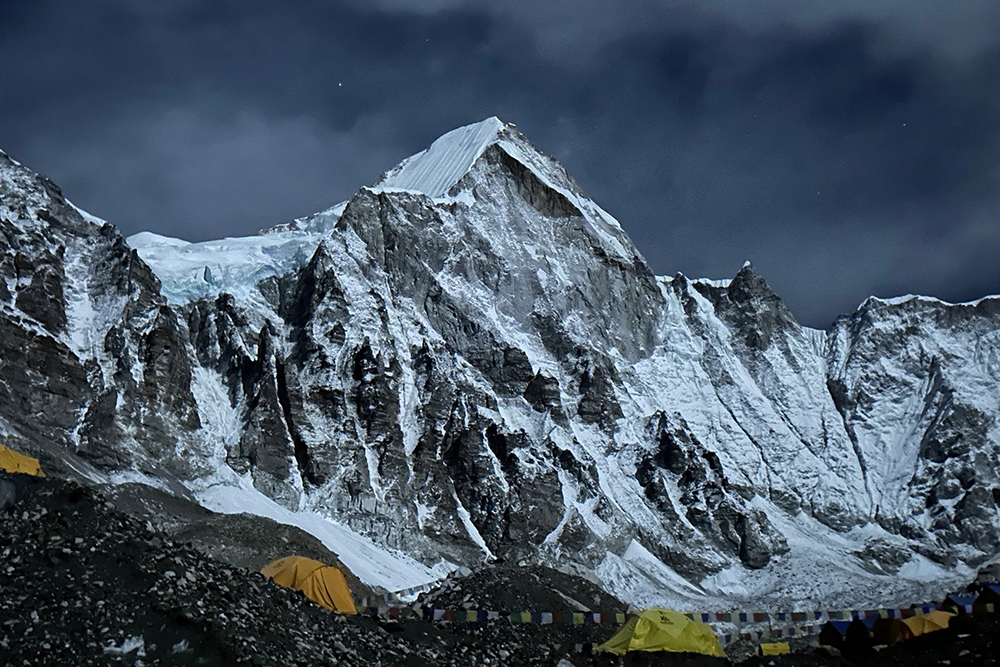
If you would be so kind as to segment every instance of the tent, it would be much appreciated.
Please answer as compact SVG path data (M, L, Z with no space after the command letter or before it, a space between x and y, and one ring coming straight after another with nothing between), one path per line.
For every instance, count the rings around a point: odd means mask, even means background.
M758 646L760 656L774 656L788 654L790 653L790 645L785 642L778 643L763 643Z
M924 615L908 618L903 621L909 628L914 637L931 632L947 628L951 620L956 615L943 611L933 611Z
M877 620L873 629L874 644L891 644L948 627L950 621L955 614L934 610L925 615L911 617L904 620L887 618Z
M941 609L957 614L971 614L973 610L973 606L975 599L975 595L967 593L952 593L945 598L941 605Z
M843 648L845 656L858 656L866 654L872 651L873 645L873 639L871 634L874 628L875 623L878 619L871 617L860 619L854 619L848 626L844 634L844 640Z
M841 648L844 642L844 636L852 621L840 620L833 620L827 622L823 627L819 636L819 644L837 648Z
M915 634L912 630L903 620L895 618L883 618L877 620L874 625L872 633L875 645L887 645L892 644L912 638Z
M684 615L675 611L656 608L651 608L631 617L610 640L595 649L600 652L607 652L618 655L623 655L630 651L660 651L696 653L718 657L725 657L722 647L711 628L707 625L690 619Z
M279 585L301 591L311 600L330 610L345 614L357 614L356 608L348 586L343 574L338 568L326 565L318 561L298 556L289 556L275 561L263 568L260 572Z
M19 473L31 475L39 477L45 477L39 462L37 459L19 453L0 444L0 469L12 473Z
M979 596L977 597L973 607L976 614L989 613L996 613L1000 612L1000 584L985 584L980 590Z

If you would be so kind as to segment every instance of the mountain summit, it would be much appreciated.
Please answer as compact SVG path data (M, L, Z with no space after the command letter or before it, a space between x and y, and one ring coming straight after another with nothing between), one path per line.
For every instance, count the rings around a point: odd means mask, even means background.
M410 190L435 198L443 196L470 170L486 148L497 143L508 127L495 116L477 123L456 129L440 137L428 149L405 160L381 179L375 188Z
M928 299L870 300L823 332L802 327L754 268L747 264L729 281L655 277L615 219L590 200L557 162L541 153L513 127L493 118L450 132L339 206L254 237L193 244L144 233L125 242L113 227L79 211L48 181L0 155L0 290L3 366L0 370L0 430L7 445L41 456L47 469L102 484L136 481L221 511L259 513L310 530L366 583L394 590L425 583L455 567L495 559L536 562L584 574L630 603L697 607L738 604L875 604L863 591L882 590L880 603L911 602L1000 554L1000 425L1000 298L955 305Z

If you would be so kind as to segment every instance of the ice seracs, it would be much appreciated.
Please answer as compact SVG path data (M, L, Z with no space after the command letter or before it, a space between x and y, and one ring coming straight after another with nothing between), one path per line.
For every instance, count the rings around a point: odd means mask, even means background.
M263 279L284 276L299 270L308 262L322 239L330 233L347 203L343 202L323 212L250 237L239 237L194 243L149 232L141 232L128 237L126 241L153 270L161 282L163 295L173 304L186 304L201 298L212 298L224 293L233 295L243 304L267 305L257 286Z

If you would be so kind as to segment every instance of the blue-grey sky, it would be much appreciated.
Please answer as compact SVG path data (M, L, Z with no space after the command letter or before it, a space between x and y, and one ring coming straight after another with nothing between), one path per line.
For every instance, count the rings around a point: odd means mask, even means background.
M145 229L194 240L250 233L339 202L449 129L493 115L516 124L539 148L561 160L593 199L618 218L657 273L728 278L749 258L805 324L823 327L870 295L923 293L954 301L1000 292L1000 4L993 0L759 0L608 2L601 0L378 0L374 2L225 0L3 0L0 4L0 148L59 183L71 200L130 234Z

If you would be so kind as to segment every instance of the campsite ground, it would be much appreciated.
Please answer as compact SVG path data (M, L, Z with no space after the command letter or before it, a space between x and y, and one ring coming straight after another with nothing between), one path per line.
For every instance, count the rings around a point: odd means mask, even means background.
M914 638L880 650L871 650L857 655L835 658L818 651L803 654L772 657L755 657L741 664L747 667L768 666L810 666L857 665L867 667L921 667L935 665L990 667L1000 663L1000 613L994 615L963 619L947 629Z
M724 660L695 655L655 654L618 657L581 652L578 648L605 641L616 631L615 625L513 625L505 619L483 625L338 616L236 564L221 561L121 511L94 490L55 480L0 475L0 482L15 482L16 492L0 494L0 663L4 665L272 665L286 667L293 665L535 665L597 667L652 665L695 667L731 664ZM813 650L775 658L752 658L742 663L748 667L795 665L860 665L865 666L994 665L999 661L1000 614L862 655L836 658ZM543 569L504 565L453 583L426 598L436 605L532 606L566 604L569 612L578 604L609 607L620 604L585 581ZM302 536L285 535L291 542Z

